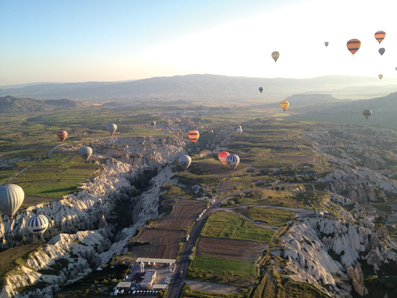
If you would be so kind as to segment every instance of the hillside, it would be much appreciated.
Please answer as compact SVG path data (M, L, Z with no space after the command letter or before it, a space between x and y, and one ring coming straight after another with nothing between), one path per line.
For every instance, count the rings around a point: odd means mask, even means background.
M170 100L198 100L206 102L217 100L233 100L237 101L246 100L274 102L297 93L329 93L336 97L343 98L368 98L368 94L373 97L382 96L397 90L397 79L391 78L385 78L380 82L378 78L359 76L327 76L303 79L277 78L264 78L232 77L206 74L202 75L195 74L182 76L164 77L158 77L133 81L113 82L56 83L49 83L8 88L0 89L0 96L10 95L18 97L33 97L41 99L63 98L78 99L89 101L104 101L129 102L133 100L163 99ZM257 90L261 85L264 89L262 94Z
M42 100L27 98L18 98L11 96L6 96L4 97L0 97L0 113L13 112L18 112L47 111L63 109L69 109L81 107L88 107L93 105L91 103L75 101L67 99L51 100Z

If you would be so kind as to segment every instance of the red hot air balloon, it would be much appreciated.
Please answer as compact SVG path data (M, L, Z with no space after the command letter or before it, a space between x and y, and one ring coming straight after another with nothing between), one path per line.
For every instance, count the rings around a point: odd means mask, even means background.
M347 46L348 50L352 53L353 57L354 55L360 48L361 44L360 40L356 39L351 39L347 42Z
M228 152L224 151L223 151L218 154L218 158L223 165L227 164L226 163L226 160L227 156L231 155Z
M57 135L60 140L63 141L67 138L68 135L66 131L62 130L61 130L59 131L58 131Z
M194 144L198 139L199 137L199 132L196 130L191 130L190 132L189 130L188 137Z

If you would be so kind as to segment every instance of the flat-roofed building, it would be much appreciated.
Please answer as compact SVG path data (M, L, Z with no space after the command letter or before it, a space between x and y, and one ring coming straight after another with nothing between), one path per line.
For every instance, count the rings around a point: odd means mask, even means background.
M156 277L156 270L146 270L144 277L141 283L140 282L140 287L143 288L152 288L154 282Z
M116 289L121 290L121 289L128 290L130 289L132 283L130 282L119 282L116 287Z

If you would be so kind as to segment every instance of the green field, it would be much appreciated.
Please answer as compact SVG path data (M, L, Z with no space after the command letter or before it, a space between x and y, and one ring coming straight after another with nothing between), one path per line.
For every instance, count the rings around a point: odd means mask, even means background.
M202 257L196 256L192 262L190 266L195 269L207 271L213 271L214 273L231 272L235 275L245 275L256 276L255 266L254 262L238 260L231 260L222 258L208 257Z
M272 208L258 207L249 207L247 208L242 208L234 209L234 211L239 213L255 221L262 221L272 226L279 227L285 225L288 221L294 217L294 212L289 210L285 210Z
M275 233L275 232L271 230L263 228L253 224L252 222L241 216L233 213L227 212L217 212L210 215L207 220L201 231L201 236L246 240L259 241L269 243Z

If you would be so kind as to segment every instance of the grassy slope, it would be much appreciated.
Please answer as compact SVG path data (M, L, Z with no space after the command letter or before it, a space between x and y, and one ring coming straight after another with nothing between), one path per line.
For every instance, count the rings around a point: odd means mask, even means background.
M277 209L272 208L256 207L250 207L246 208L242 208L236 209L234 211L238 212L256 221L263 221L272 226L278 227L283 226L286 222L294 217L293 211Z

